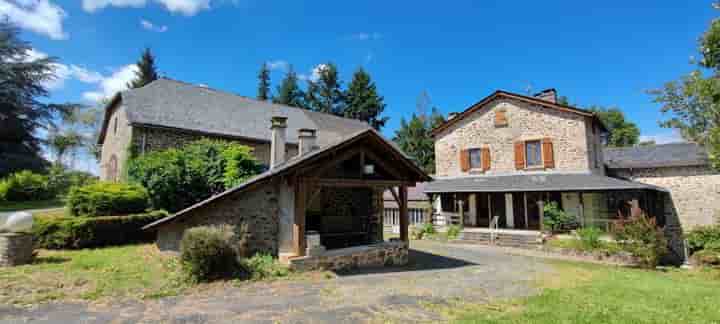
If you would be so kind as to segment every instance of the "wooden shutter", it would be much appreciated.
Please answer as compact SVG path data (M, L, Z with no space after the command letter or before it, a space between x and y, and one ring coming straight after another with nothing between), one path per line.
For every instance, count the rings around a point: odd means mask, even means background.
M506 111L502 109L499 109L495 111L495 126L497 127L506 126L507 124Z
M462 172L466 172L469 171L470 167L470 160L469 151L464 149L465 150L460 150L459 160L460 168Z
M550 138L545 137L542 141L542 150L543 162L544 168L554 168L554 157L553 144L551 138Z
M490 149L487 147L485 147L481 149L482 169L484 171L490 170L491 164Z
M521 170L525 168L525 145L524 141L518 141L514 143L515 163L515 167L517 170Z

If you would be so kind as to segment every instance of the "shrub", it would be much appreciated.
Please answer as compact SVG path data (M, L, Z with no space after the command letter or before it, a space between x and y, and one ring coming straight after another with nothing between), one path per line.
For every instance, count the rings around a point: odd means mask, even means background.
M70 214L76 216L96 216L123 215L143 212L149 208L149 199L147 190L138 185L117 183L99 182L81 187L75 187L71 189L67 199L67 206Z
M580 242L582 250L590 251L598 249L602 246L602 242L600 239L600 237L603 232L599 229L592 227L577 229L576 233Z
M90 248L152 241L155 237L154 233L142 230L143 226L168 216L165 211L156 211L144 214L121 216L87 217L55 217L51 218L35 217L32 231L36 248L57 249L71 249Z
M48 177L44 175L32 172L28 170L24 170L10 175L6 179L0 180L0 200L11 201L33 201L49 199L53 198L55 196L48 184Z
M711 225L709 226L704 226L696 227L687 234L687 239L689 247L691 253L702 250L715 250L720 251L720 225Z
M543 209L543 224L545 228L549 229L554 232L558 232L567 227L571 224L575 223L575 218L564 211L558 206L557 202L545 202Z
M245 272L249 274L252 279L257 280L272 278L284 277L288 275L290 271L288 267L279 263L269 254L259 253L250 258L242 259L240 263Z
M98 181L97 177L87 172L68 169L62 166L54 165L48 169L48 186L52 192L53 192L57 195L66 195L71 188L92 184Z
M450 225L447 230L447 235L448 239L452 240L458 238L459 235L462 230L462 227L458 225Z
M640 260L640 265L649 268L657 266L661 257L668 252L668 243L662 229L658 227L655 219L642 214L631 217L625 220L619 220L614 223L613 230L614 235L624 249Z
M421 223L423 224L418 224L412 227L411 229L411 233L410 234L412 239L419 240L423 239L430 235L436 234L437 232L433 224L431 223Z
M705 266L720 266L720 250L711 250L702 250L697 252L693 254L692 258L694 259L697 264Z
M176 148L148 153L132 159L128 165L127 171L130 181L139 183L149 191L152 200L152 204L155 208L164 209L174 212L185 208L193 204L241 183L262 170L260 163L253 157L251 148L236 143L204 139L189 144L181 148Z
M240 269L234 245L235 237L230 227L224 226L202 226L186 230L181 242L181 261L183 270L190 280L197 282L206 281L233 275Z

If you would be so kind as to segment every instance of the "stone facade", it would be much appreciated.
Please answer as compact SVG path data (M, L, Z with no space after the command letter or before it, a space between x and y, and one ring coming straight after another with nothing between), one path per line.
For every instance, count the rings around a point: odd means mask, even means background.
M0 233L0 267L21 265L30 263L33 259L33 240L31 234L13 233Z
M288 260L289 265L292 269L304 271L309 270L349 270L359 268L364 268L405 265L408 261L408 245L400 241L392 241L363 246L332 250L327 251L321 255L292 258Z
M600 144L600 131L590 118L575 113L554 109L510 99L497 99L487 104L487 106L437 134L435 140L436 171L438 176L460 176L472 174L482 174L482 171L462 172L459 163L459 150L474 148L490 148L491 166L484 174L526 173L538 170L516 170L514 162L514 142L521 140L536 140L548 137L552 140L555 166L552 170L539 169L545 171L591 172L604 175L604 167L601 162L602 156ZM507 124L503 126L496 126L494 110L504 110Z
M197 226L210 225L228 225L233 227L239 242L238 251L240 255L249 256L259 252L278 255L279 218L278 185L274 183L269 183L248 191L235 193L197 209L177 220L172 221L157 228L157 245L159 249L166 251L179 251L182 237L186 229Z
M122 172L125 168L125 165L132 142L133 129L129 124L126 112L125 105L119 104L114 108L110 114L104 140L102 144L102 149L99 169L101 180L116 181L122 178Z
M670 167L635 169L611 169L611 175L668 189L671 193L666 202L666 214L676 215L685 231L691 230L695 226L717 223L720 211L720 173L714 171L708 166L688 166L684 167Z

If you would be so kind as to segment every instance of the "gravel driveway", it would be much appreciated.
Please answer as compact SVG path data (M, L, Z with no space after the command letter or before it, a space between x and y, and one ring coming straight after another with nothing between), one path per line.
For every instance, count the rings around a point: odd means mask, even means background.
M442 321L441 317L422 306L428 303L443 303L457 299L480 303L499 298L519 297L535 293L530 281L550 269L542 260L506 254L499 248L470 245L446 244L424 241L411 243L410 266L399 268L369 270L340 274L337 278L248 284L243 286L214 289L204 293L144 301L125 301L107 305L64 303L43 304L29 309L0 306L0 323L201 323L302 323L409 322Z

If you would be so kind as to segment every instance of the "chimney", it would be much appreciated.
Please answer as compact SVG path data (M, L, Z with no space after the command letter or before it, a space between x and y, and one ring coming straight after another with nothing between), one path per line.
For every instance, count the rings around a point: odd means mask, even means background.
M307 129L299 129L298 133L299 143L299 156L303 156L310 152L315 148L316 144L316 130L312 129Z
M557 93L556 89L552 88L551 89L547 89L540 92L534 95L536 98L554 103L557 103Z
M271 119L271 136L270 169L273 169L279 165L285 162L286 134L287 122L287 117L273 116Z

